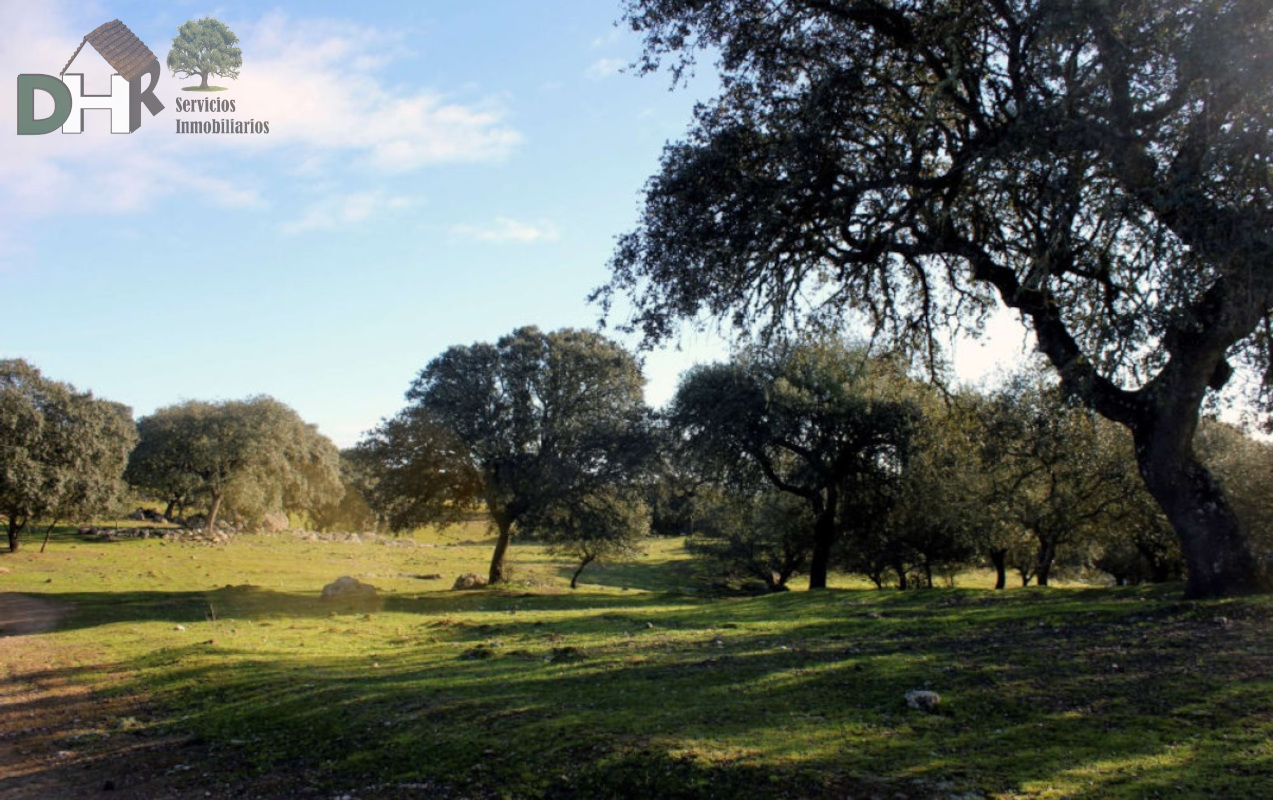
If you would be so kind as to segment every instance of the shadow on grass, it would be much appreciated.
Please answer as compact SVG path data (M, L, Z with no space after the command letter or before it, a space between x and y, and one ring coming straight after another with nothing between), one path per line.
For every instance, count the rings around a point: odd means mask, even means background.
M458 597L389 598L385 610L425 614L452 601L491 615L439 639L423 631L358 655L309 657L297 652L249 652L219 646L165 648L114 666L134 681L122 690L145 692L173 711L169 724L195 732L258 772L300 770L343 788L378 786L377 797L406 796L421 780L463 796L563 797L929 797L1062 794L1072 797L1254 797L1273 777L1273 689L1267 600L1181 604L1169 589L995 593L970 591L899 593L828 591L690 605L658 596L621 596L625 609L605 607L614 595L522 596L482 592ZM225 607L239 613L312 614L316 599L241 588L222 590ZM509 614L544 601L599 613L563 616L544 625ZM929 687L944 696L937 714L908 710L905 691ZM169 599L194 607L215 592Z
M350 614L389 613L436 616L475 612L541 611L663 608L672 603L702 603L706 599L673 597L650 593L623 595L580 592L541 595L511 590L489 590L431 593L419 595L384 594L372 599L324 599L318 595L275 591L254 585L246 584L206 591L30 592L24 594L70 607L70 613L56 625L58 630L74 630L124 622L170 622L175 624L238 619L318 618Z
M579 577L580 585L585 588L590 585L626 590L631 589L648 592L698 592L703 586L696 579L693 562L687 559L663 561L622 562L588 566ZM568 582L575 571L577 564L558 568L557 575Z

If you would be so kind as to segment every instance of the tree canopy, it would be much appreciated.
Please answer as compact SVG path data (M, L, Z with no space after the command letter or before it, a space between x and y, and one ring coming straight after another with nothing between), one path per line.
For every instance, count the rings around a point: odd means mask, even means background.
M1269 400L1273 289L1273 61L1266 56L1273 33L1273 7L1264 0L1130 0L1121 3L939 0L790 0L628 0L626 20L646 37L645 68L670 60L678 75L702 52L719 53L723 84L721 96L699 106L691 133L665 150L661 171L649 181L641 224L620 240L612 264L612 281L596 294L607 309L617 293L636 303L632 325L657 340L702 311L776 329L794 316L839 324L845 314L863 316L879 336L937 361L939 333L949 325L977 327L997 304L1019 311L1069 392L1133 433L1140 472L1178 534L1188 565L1188 595L1211 596L1255 589L1263 584L1242 527L1217 483L1194 455L1192 441L1203 400L1229 382L1235 364L1249 367Z
M166 58L166 64L175 77L187 78L198 75L201 79L200 88L207 89L209 76L219 76L237 79L242 62L242 53L238 45L238 37L225 24L210 16L201 19L188 21L179 26L177 36L172 39L172 46Z
M208 501L207 525L211 530L224 506L242 520L250 523L273 511L308 511L340 496L339 450L288 406L268 397L256 397L240 401L212 402L192 401L159 409L139 422L140 441L128 464L128 481L173 505L197 498Z
M866 522L863 505L884 485L899 477L918 418L917 409L904 399L892 396L888 364L869 360L864 351L829 343L807 345L771 352L755 351L732 363L699 366L686 373L668 410L669 421L707 468L728 481L750 483L757 472L776 489L804 499L813 518L810 588L825 588L833 550L842 533Z
M39 370L22 360L1 360L0 365L0 513L7 523L9 550L17 551L24 527L35 519L78 519L104 510L119 494L125 465L137 437L130 408L93 397L92 393L76 391L73 386L45 378Z
M446 524L463 518L466 511L484 506L499 534L488 577L492 584L506 580L506 554L513 532L551 531L566 507L595 510L583 516L594 519L631 518L628 503L584 503L589 496L632 484L647 456L647 411L642 398L643 379L637 360L617 344L594 332L568 329L547 333L525 326L492 343L453 346L431 361L420 373L406 395L410 405L369 434L358 448L375 468L373 504L383 511L394 530L429 523Z

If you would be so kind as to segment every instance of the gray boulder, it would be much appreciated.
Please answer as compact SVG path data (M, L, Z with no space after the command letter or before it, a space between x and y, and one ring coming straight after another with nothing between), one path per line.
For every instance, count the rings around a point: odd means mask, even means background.
M376 587L361 582L351 576L342 576L335 581L325 586L322 591L322 599L327 600L356 599L373 599L377 597Z

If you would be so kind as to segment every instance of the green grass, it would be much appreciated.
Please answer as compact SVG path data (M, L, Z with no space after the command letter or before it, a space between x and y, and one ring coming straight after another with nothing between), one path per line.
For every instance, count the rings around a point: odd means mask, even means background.
M193 92L209 92L226 91L228 87L209 86L205 88L195 86L193 87L182 87L182 91Z
M282 772L334 790L376 786L381 797L427 783L468 797L960 797L1033 798L1258 797L1273 781L1273 655L1268 598L1196 603L1179 601L1180 588L875 591L845 588L747 598L713 598L693 590L692 571L678 542L659 540L641 562L586 571L576 593L567 588L569 568L538 547L517 543L515 585L503 591L451 592L448 586L459 572L484 572L492 543L477 523L466 528L416 534L416 546L303 542L290 535L244 536L224 548L144 541L86 544L58 535L47 553L1 557L0 591L22 591L75 605L57 640L96 649L101 659L80 665L74 679L99 684L104 692L146 697L150 714L136 722L151 732L192 735L241 777ZM381 588L377 607L333 608L317 598L322 585L347 573ZM928 687L944 697L938 714L908 710L902 695Z

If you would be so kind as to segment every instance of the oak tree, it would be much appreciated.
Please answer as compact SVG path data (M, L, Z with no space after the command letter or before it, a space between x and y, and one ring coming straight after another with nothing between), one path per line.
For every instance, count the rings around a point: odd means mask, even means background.
M200 76L200 89L209 89L208 80L211 75L237 79L242 62L242 53L238 45L238 37L223 23L210 16L201 19L188 21L179 26L177 36L172 39L172 46L166 58L166 64L175 77L186 78Z
M79 519L104 510L123 489L121 477L137 436L130 408L77 391L73 386L48 379L24 360L0 360L0 513L7 525L9 551L19 550L21 534L31 521L39 519L50 521Z
M506 580L506 556L514 532L550 532L562 520L562 504L579 503L592 494L632 485L648 455L647 413L642 394L644 380L637 360L616 343L590 331L566 329L548 333L525 326L494 342L453 346L428 363L405 394L410 405L370 433L359 446L376 471L373 501L395 531L423 524L448 524L464 518L467 512L484 507L498 535L489 571L490 584Z
M728 317L741 326L814 316L836 324L848 313L863 315L878 335L936 359L940 333L950 324L976 328L994 307L1014 309L1027 322L1068 392L1132 432L1140 473L1178 535L1188 566L1187 594L1197 598L1255 590L1264 585L1239 519L1192 445L1202 403L1245 365L1270 399L1273 286L1273 61L1273 6L1265 0L1127 0L1120 2L1013 0L628 0L625 18L646 37L645 68L669 59L679 74L702 52L718 53L723 85L720 96L699 106L691 133L665 150L661 170L648 184L642 222L618 243L603 303L625 293L636 303L632 325L657 340L702 311Z

